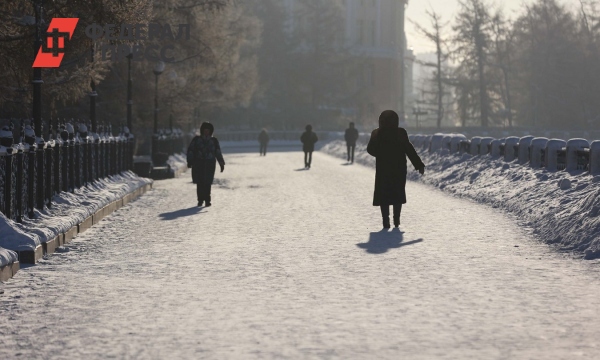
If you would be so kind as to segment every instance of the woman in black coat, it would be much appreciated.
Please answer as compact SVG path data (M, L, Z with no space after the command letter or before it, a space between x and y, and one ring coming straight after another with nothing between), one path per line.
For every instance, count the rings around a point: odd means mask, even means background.
M393 206L395 227L399 227L402 204L406 203L406 196L405 189L407 170L407 164L406 157L408 156L415 169L424 174L424 165L408 138L406 130L398 127L399 121L398 114L391 110L386 110L379 117L380 128L373 130L367 149L368 153L376 158L376 169L375 188L373 200L373 206L380 206L384 228L390 228L389 211L389 205Z
M315 143L318 141L318 136L312 131L312 127L309 123L305 129L306 131L302 134L300 139L303 144L303 149L305 156L304 155L305 165L305 169L310 169L311 164L312 160L312 153L314 150Z
M187 155L187 166L192 168L192 175L193 183L197 184L197 190L198 206L202 206L204 201L207 207L211 206L211 188L214 178L217 160L220 166L221 172L223 172L225 164L221 151L220 145L217 139L212 136L214 131L214 126L208 122L204 122L201 126L200 133L202 134L193 138L188 148Z

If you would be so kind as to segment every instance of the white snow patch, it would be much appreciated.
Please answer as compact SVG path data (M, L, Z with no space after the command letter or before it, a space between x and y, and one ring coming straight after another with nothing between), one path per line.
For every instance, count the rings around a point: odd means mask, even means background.
M18 257L16 253L10 250L4 249L5 248L0 248L0 267L4 267L5 266L13 263L16 261L18 261Z
M552 172L542 169L532 169L529 164L519 165L517 161L507 162L500 158L493 158L489 155L479 156L472 156L468 154L451 154L446 150L430 154L417 148L421 158L426 166L425 176L421 176L415 171L411 171L412 167L409 160L408 179L425 183L460 197L464 197L499 208L505 209L514 214L526 225L532 227L537 235L546 243L555 245L561 250L584 254L586 259L600 258L600 183L597 178L583 171L568 172L564 171ZM346 159L346 144L342 141L334 141L322 147L322 151ZM355 162L374 167L375 159L366 152L366 144L357 144Z
M21 224L6 218L3 214L0 214L0 247L17 251L34 249L41 244L55 238L58 234L63 233L80 223L100 209L112 202L141 187L152 182L152 180L139 177L132 172L128 171L96 181L71 193L63 192L53 198L52 207L43 211L35 210L35 216L32 220L25 216Z
M187 162L186 155L182 153L180 154L175 154L168 157L167 163L171 169L175 172L180 171L178 170L183 169L187 168Z

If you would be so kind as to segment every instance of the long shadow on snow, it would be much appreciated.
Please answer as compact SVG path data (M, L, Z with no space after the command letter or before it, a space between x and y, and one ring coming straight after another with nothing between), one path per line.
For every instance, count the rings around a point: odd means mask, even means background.
M165 213L163 213L159 215L161 219L166 221L173 220L177 219L182 217L191 216L201 213L202 208L196 206L186 209L182 209L171 212Z
M382 254L391 249L399 248L403 246L410 245L422 242L423 238L403 243L403 232L396 228L392 230L384 229L378 232L374 232L370 233L369 240L367 243L362 243L356 244L357 247L365 249L367 253L376 254Z

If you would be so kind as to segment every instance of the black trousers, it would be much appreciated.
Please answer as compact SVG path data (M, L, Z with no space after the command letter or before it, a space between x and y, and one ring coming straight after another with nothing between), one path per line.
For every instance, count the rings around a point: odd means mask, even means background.
M305 156L304 157L305 167L309 167L311 166L312 156L312 151L308 152L306 151L304 152Z
M402 208L402 204L396 204L398 205L393 205L393 211L394 221L398 223L400 216ZM380 207L382 216L384 219L389 218L390 212L389 205L381 205Z
M204 184L198 183L197 186L197 194L198 202L202 202L205 201L208 203L212 202L211 201L211 188L212 184L208 183L209 184L203 183Z
M205 201L209 203L211 202L211 189L214 178L215 171L216 165L216 161L210 161L202 161L200 162L192 168L192 174L193 178L197 185L197 197L199 203Z
M355 148L355 144L347 144L347 147L348 161L354 162L354 156Z
M264 144L261 143L260 146L260 153L261 155L265 155L266 156L267 145L266 143Z

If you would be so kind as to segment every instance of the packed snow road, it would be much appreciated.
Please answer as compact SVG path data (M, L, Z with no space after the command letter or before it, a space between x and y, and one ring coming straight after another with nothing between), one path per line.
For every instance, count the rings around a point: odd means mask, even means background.
M0 296L0 359L185 359L309 358L370 359L597 359L600 353L600 262L585 262L558 255L516 226L516 220L490 208L446 195L434 189L413 183L407 183L408 204L403 209L401 229L382 233L379 209L371 206L375 170L358 165L345 166L343 160L315 152L311 171L301 170L302 153L228 154L224 174L217 174L213 188L213 207L197 209L194 189L189 173L178 179L156 182L152 192L110 216L75 240L63 251L21 272L2 287L6 293Z

